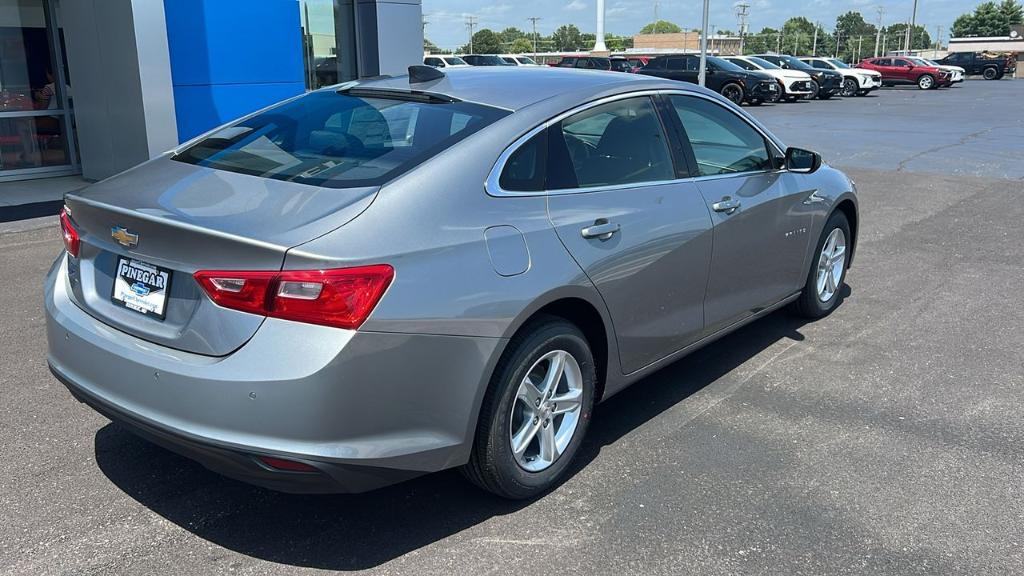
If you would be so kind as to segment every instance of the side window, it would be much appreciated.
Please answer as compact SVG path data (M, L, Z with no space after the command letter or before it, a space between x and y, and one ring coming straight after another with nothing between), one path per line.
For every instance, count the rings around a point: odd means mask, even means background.
M766 141L758 131L734 113L715 103L698 97L672 96L671 101L689 140L701 176L741 173L771 169L772 165Z
M672 70L685 70L685 59L681 58L671 58L667 60L667 69Z
M552 127L552 133L549 137L550 145L548 189L558 189L621 185L674 179L674 168L665 134L650 97L636 97L596 106L569 117Z
M424 61L426 65L436 67L441 67L445 64L438 58L428 58Z
M878 66L891 66L891 59L886 58L882 58L874 61L874 64Z
M686 71L699 71L699 58L690 57L685 59L686 65Z
M826 69L830 68L825 62L818 60L813 60L811 65L815 68L820 69Z
M903 67L905 67L911 65L910 61L903 59L896 59L895 62L894 66Z
M543 130L519 147L507 160L500 176L499 183L502 189L509 191L519 191L526 192L541 191L545 189L547 153L547 131Z

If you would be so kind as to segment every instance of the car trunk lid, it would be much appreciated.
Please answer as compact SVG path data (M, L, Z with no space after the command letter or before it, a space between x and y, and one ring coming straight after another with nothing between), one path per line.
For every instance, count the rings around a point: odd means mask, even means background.
M74 301L88 313L115 328L160 345L211 356L226 355L244 344L257 331L264 317L215 306L191 276L197 270L279 270L288 249L328 233L355 218L371 203L379 187L325 188L195 166L164 157L65 197L81 241L80 255L69 268ZM166 271L167 280L163 318L153 312L142 314L113 299L117 279L148 272ZM140 292L158 291L161 281L138 284Z

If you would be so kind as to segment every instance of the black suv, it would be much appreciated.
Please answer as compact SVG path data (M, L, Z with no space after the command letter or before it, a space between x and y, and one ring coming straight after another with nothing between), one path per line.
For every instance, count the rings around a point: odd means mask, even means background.
M766 101L776 101L779 95L779 85L770 75L760 72L745 70L731 63L716 57L707 57L705 83L707 88L718 92L737 105L745 101L752 105L758 105ZM647 75L694 83L698 83L700 55L669 55L655 57L638 72Z
M755 56L773 63L784 69L798 70L809 74L812 78L812 93L807 99L819 98L824 100L830 98L841 90L843 83L843 76L839 71L815 68L792 56L775 54L755 55Z
M484 54L486 55L474 54L460 56L466 63L475 66L512 66L497 55Z
M559 67L602 70L607 70L621 72L632 72L633 67L628 60L622 57L571 56L566 56L556 63L550 65L554 67Z

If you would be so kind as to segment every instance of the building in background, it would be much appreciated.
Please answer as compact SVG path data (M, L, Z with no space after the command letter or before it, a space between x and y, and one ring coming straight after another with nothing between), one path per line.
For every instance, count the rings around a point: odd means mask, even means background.
M633 48L628 52L643 54L674 53L683 52L700 52L700 33L695 31L685 31L680 33L639 34L633 36ZM708 35L708 52L718 55L736 55L740 53L741 40L739 36L716 35Z
M218 125L309 89L360 77L404 73L406 67L419 61L422 53L421 0L0 0L0 181L79 174L90 180L102 179L151 158Z

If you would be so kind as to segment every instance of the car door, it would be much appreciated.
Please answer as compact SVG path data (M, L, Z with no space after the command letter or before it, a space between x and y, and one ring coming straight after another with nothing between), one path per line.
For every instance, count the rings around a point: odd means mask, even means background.
M914 74L913 65L911 61L904 59L893 59L893 74L900 80L904 82L916 82L916 74Z
M695 182L678 178L687 175L670 150L672 141L680 149L678 140L670 141L651 95L620 98L590 106L556 123L548 131L547 187L549 217L562 243L596 287L607 306L614 327L623 373L634 372L696 341L703 329L703 304L711 253L711 218Z
M812 214L805 202L814 192L804 188L800 175L775 168L781 153L757 128L726 107L708 98L692 95L673 95L668 98L685 141L690 165L696 166L698 186L713 220L713 250L705 304L705 333L714 332L785 298L798 290L806 275L804 260L808 245Z

